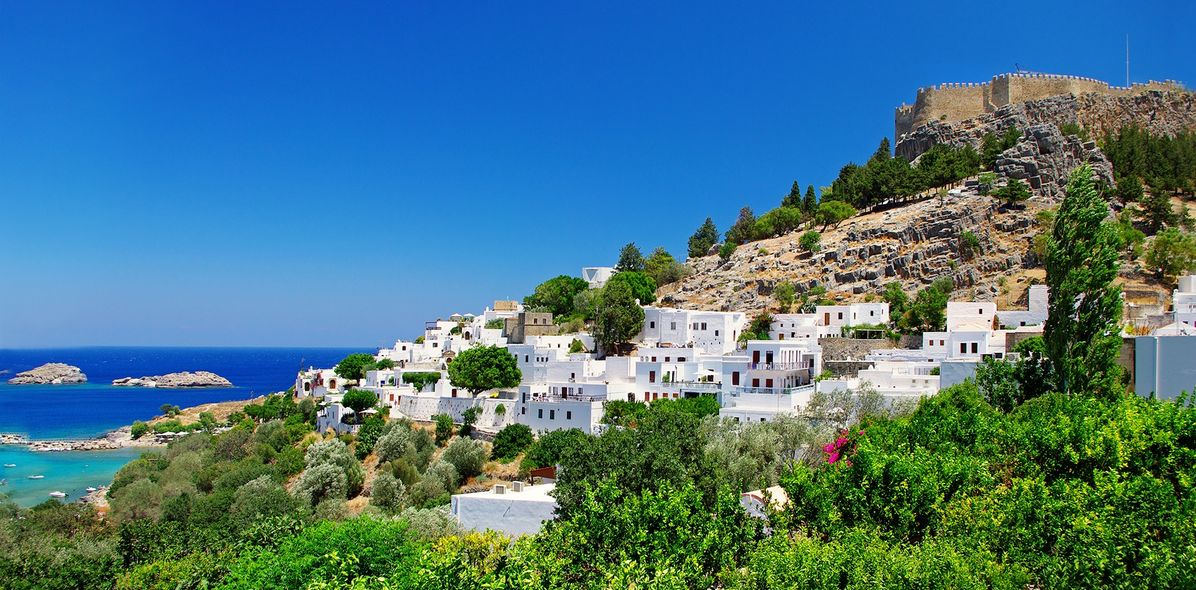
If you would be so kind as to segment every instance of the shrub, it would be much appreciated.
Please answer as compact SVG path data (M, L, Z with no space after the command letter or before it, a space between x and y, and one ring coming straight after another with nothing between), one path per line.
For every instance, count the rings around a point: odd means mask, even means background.
M406 372L402 374L402 379L403 383L412 385L416 391L422 391L429 385L433 385L441 379L442 375L440 372L434 372L419 371L415 372Z
M406 492L404 484L391 474L385 472L378 475L373 481L370 499L371 504L389 512L393 512L402 508Z
M960 235L959 243L961 255L967 258L971 258L981 252L981 244L979 238L974 233L969 230L965 230Z
M435 424L435 440L438 445L443 445L453 434L453 421L451 416L447 414L438 414L432 417Z
M131 437L135 440L140 438L150 431L150 427L145 422L139 421L135 421L132 425L130 431Z
M475 406L466 409L463 413L463 417L461 426L459 430L459 436L464 437L469 437L472 433L473 427L476 422L477 418L482 412L482 407Z
M328 499L345 499L348 492L348 484L345 472L333 464L328 463L306 468L300 477L295 487L294 494L310 506L314 506Z
M803 233L799 241L799 245L805 252L815 253L821 250L821 235L818 231L810 230Z
M448 446L442 456L442 460L453 466L459 478L463 480L480 474L488 454L484 443L466 438L457 438Z
M523 424L511 424L499 431L494 440L491 453L492 457L504 461L510 461L534 443L533 433L529 427Z
M727 241L720 246L718 252L720 259L725 262L732 256L736 249L737 245L733 242Z

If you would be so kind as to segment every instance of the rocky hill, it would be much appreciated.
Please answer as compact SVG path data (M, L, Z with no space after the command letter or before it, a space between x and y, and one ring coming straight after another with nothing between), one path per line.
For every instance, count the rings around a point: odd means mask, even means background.
M1071 170L1083 163L1091 164L1099 178L1113 185L1112 166L1094 142L1059 130L1066 124L1079 124L1092 138L1133 123L1157 133L1173 134L1184 129L1196 129L1196 93L1152 90L1135 96L1064 95L1005 106L995 112L955 123L934 121L902 137L895 148L898 155L912 160L937 143L979 146L985 133L999 135L1012 126L1023 132L1018 143L1001 154L995 170L1001 177L1027 180L1035 195L1020 208L1002 209L994 198L980 195L974 180L951 190L947 196L930 198L886 210L858 216L822 233L822 250L813 254L799 247L800 232L742 245L726 262L714 255L690 260L691 276L660 289L658 299L662 305L755 313L776 306L771 294L779 282L793 282L800 293L819 284L825 286L832 297L845 302L877 296L887 283L898 281L909 294L941 276L953 277L957 290L954 297L993 301L1005 306L1024 305L1024 288L1045 276L1033 247L1034 236L1044 230L1035 219L1038 211L1057 206ZM1169 290L1144 273L1138 262L1125 261L1122 271L1129 320L1148 324L1166 308ZM964 232L974 233L981 243L977 253L964 253L960 239ZM1176 199L1174 203L1196 209Z
M11 384L74 384L87 382L87 377L78 367L62 363L47 363L33 369L19 373L7 382Z
M773 304L771 297L775 285L786 280L795 284L799 293L820 284L841 300L859 300L870 294L877 294L888 282L898 282L910 293L941 276L950 276L979 300L992 300L1001 294L1000 277L1016 276L1038 265L1030 246L1038 229L1034 213L1051 203L1045 198L1032 199L1024 209L1000 211L994 198L978 195L974 188L959 188L943 199L933 198L886 211L860 215L822 233L822 250L816 253L804 252L799 245L800 232L743 245L725 262L716 255L691 260L692 275L660 290L660 300L663 305L755 312ZM960 237L965 230L974 233L980 241L980 252L971 257L961 254Z

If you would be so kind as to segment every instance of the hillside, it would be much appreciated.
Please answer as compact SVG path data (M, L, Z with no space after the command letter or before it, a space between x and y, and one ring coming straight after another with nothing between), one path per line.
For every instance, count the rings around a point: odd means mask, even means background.
M956 297L1019 305L1026 286L1043 278L1041 263L1033 251L1034 236L1044 230L1035 215L1059 204L1068 173L1083 162L1092 165L1098 177L1113 187L1113 165L1093 140L1061 131L1076 125L1091 137L1132 124L1165 136L1196 128L1196 95L1190 92L1153 90L1132 96L1065 95L1008 105L992 113L957 122L934 121L902 137L896 146L897 155L913 159L935 144L979 147L986 132L998 135L1013 127L1023 133L1015 145L1002 153L994 168L1001 179L1021 179L1029 184L1035 196L1018 207L1006 209L993 197L979 195L974 178L949 191L946 197L930 198L860 215L822 233L821 252L803 252L798 243L802 230L740 246L728 261L714 255L689 260L692 273L680 281L659 289L660 305L754 313L775 305L770 295L781 281L793 282L799 294L817 285L824 285L832 298L847 302L876 296L887 283L897 282L910 293L944 275L955 279ZM1151 324L1166 307L1171 290L1144 272L1140 262L1123 259L1122 278L1127 297L1127 320ZM961 251L960 235L971 231L980 241L979 251L970 256ZM1196 213L1196 203L1173 197L1172 204Z

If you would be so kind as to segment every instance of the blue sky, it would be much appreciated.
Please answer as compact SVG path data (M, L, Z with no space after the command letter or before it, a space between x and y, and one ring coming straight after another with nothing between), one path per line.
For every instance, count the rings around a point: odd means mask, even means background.
M895 5L832 3L570 3L185 3L115 2L7 3L0 7L0 264L0 347L96 345L379 345L420 332L423 320L482 308L496 298L521 298L544 278L612 262L625 241L682 255L686 239L708 214L724 230L744 203L760 212L774 206L792 183L826 185L847 160L864 160L892 130L893 109L922 86L949 81L982 81L1015 68L1124 81L1124 34L1131 35L1134 80L1174 78L1196 86L1196 40L1187 29L1196 17L1190 3L983 4L914 2Z

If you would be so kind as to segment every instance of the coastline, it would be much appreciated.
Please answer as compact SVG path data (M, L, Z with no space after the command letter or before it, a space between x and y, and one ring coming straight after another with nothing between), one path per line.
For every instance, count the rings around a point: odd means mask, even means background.
M33 440L22 434L10 433L0 433L0 444L26 446L31 452L57 452L114 450L128 448L165 448L168 443L152 435L147 435L135 440L131 434L131 425L126 425L90 439L55 439ZM263 401L264 395L249 399L207 403L182 409L179 415L173 418L185 424L195 422L201 412L211 412L219 419L226 419L228 415L248 404ZM164 416L156 416L146 421L149 425L171 419Z

